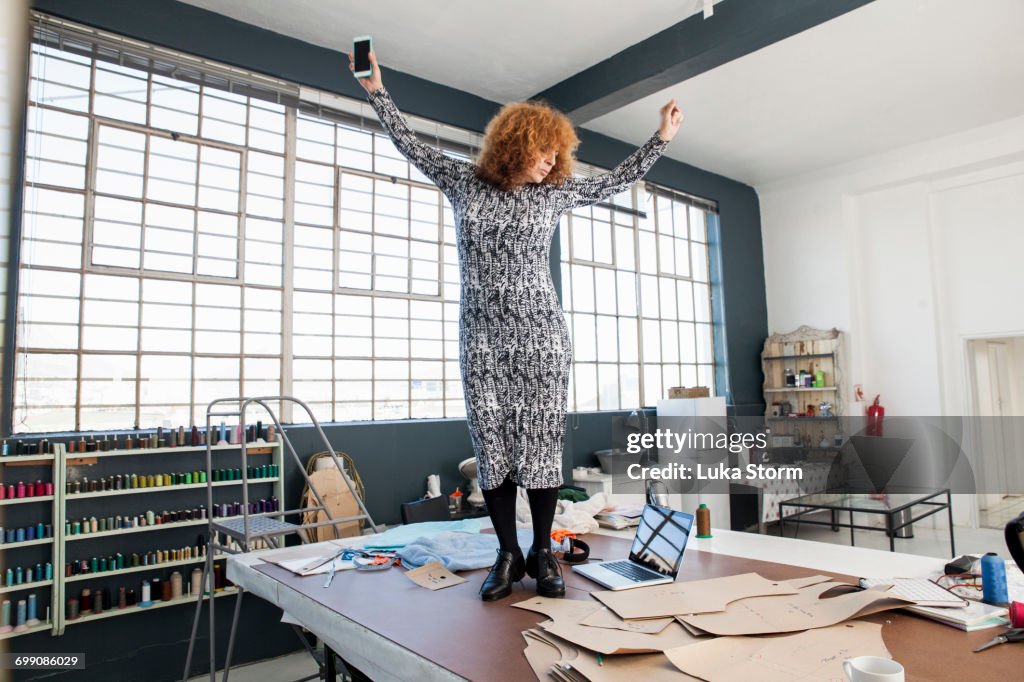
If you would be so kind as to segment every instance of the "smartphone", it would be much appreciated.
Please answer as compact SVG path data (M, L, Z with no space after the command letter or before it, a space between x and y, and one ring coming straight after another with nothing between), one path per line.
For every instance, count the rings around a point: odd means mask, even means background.
M354 76L358 78L367 78L372 77L373 71L372 66L369 59L369 55L372 50L372 37L368 35L355 37L353 40Z

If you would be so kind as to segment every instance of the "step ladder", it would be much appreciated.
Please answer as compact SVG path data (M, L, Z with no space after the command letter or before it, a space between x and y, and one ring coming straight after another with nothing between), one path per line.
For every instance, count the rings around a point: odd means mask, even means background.
M208 524L206 557L196 601L196 607L182 681L188 681L205 592L209 589L209 680L216 682L216 641L213 574L213 558L220 554L234 554L252 551L257 540L283 548L286 536L295 533L305 542L307 537L304 531L320 527L365 520L375 534L379 531L345 471L344 466L309 407L303 401L290 396L227 397L211 401L206 410L206 465ZM317 504L313 506L289 510L258 513L250 513L246 450L254 444L246 442L246 412L252 406L262 407L273 421L282 442L302 475ZM360 514L334 519L307 471L270 404L276 402L291 402L305 411L360 509ZM242 462L242 515L234 518L214 518L213 513L213 483L212 470L213 422L215 418L237 417L241 436L239 440ZM222 682L227 682L244 589L238 587L222 678ZM283 517L298 515L298 523L285 521ZM321 512L327 521L316 521ZM301 639L306 640L296 626ZM303 522L308 517L313 522ZM263 479L254 479L258 484Z

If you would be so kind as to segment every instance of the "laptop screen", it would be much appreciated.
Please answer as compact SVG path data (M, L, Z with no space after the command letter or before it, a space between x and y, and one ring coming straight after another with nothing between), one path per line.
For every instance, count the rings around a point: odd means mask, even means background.
M661 574L675 578L678 572L686 544L693 524L694 516L688 513L674 511L663 507L647 504L644 509L630 553L630 560L641 564Z

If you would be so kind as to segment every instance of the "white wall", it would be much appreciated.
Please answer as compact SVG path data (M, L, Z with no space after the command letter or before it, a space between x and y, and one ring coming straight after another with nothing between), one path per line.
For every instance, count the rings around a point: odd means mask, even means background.
M1024 416L1024 336L1020 336L1013 339L1013 362L1014 366L1013 385L1013 414L1016 416Z
M814 174L759 187L764 245L769 332L787 332L803 324L826 328L836 326L847 334L847 412L862 412L865 405L853 403L852 385L862 383L868 400L880 393L888 415L969 415L971 400L965 339L1024 335L1024 121L1022 117ZM963 503L956 516L967 522Z

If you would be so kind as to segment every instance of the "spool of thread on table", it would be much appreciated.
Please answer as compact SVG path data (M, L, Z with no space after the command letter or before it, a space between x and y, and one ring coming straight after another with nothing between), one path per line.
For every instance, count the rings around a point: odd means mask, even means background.
M1024 602L1013 601L1008 608L1011 627L1016 628L1024 628Z
M197 567L193 569L191 574L190 589L190 594L195 595L199 593L201 589L202 569Z
M696 512L697 528L697 538L711 538L711 530L710 511L706 504L700 504Z
M181 572L175 571L170 575L171 593L172 599L177 599L182 597L182 577Z
M11 623L11 604L9 600L4 600L0 609L0 633L8 633L13 629Z
M73 597L68 599L67 610L67 620L76 620L79 616L79 600Z
M1005 604L1009 601L1005 565L1004 560L994 553L987 553L981 559L983 591L983 601L992 604Z

